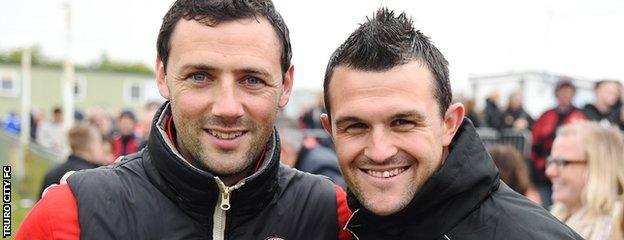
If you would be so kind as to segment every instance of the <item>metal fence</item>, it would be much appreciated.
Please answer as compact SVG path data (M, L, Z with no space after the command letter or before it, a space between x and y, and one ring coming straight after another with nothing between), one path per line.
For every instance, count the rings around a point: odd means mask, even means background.
M510 129L505 129L501 131L498 131L494 129L485 127L477 127L477 132L486 147L489 147L496 144L511 145L518 149L525 159L528 157L531 149L531 131L518 131Z

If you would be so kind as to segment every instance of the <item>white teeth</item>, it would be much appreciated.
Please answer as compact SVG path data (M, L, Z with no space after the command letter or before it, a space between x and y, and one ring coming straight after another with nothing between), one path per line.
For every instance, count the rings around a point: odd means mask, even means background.
M390 170L386 170L382 172L381 171L367 170L366 171L369 175L380 178L386 178L393 177L401 173L407 169L405 168L397 168Z
M233 139L242 135L244 133L241 131L236 132L232 132L226 133L228 132L222 132L214 130L208 130L208 131L211 135L220 139L223 139L228 140Z

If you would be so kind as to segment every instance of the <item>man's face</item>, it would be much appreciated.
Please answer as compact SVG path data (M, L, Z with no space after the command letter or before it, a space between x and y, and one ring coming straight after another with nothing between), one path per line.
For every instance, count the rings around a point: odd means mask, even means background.
M585 186L587 179L587 164L568 164L560 167L553 163L548 165L546 169L546 175L552 182L552 198L553 202L561 202L569 208L575 209L581 206L581 194ZM551 152L551 158L565 159L571 161L579 161L583 162L587 160L584 153L584 148L580 138L576 136L565 136L558 137L554 140Z
M103 110L94 110L89 119L90 122L96 126L99 130L101 134L106 135L110 133L112 127L112 123L110 119L107 115Z
M620 96L620 89L621 85L617 82L605 82L601 84L600 83L599 87L595 90L596 99L596 102L600 102L606 106L610 107L616 104Z
M53 117L53 121L57 123L61 123L63 119L63 117L62 112L54 112Z
M573 98L575 94L575 90L573 87L569 86L562 86L561 88L557 90L555 94L558 102L559 106L566 107L572 106L572 104Z
M123 116L119 118L119 122L118 122L120 133L123 135L129 135L133 134L135 127L135 122L132 118Z
M517 93L513 93L510 98L510 101L509 106L514 109L519 109L521 106L522 108L522 104L523 98L522 100L522 95Z
M335 143L340 166L345 179L352 191L364 206L377 215L386 216L400 211L411 201L415 194L428 179L443 163L446 153L445 147L449 145L455 130L449 129L446 122L440 117L439 106L432 93L434 78L429 70L419 62L414 61L382 72L361 71L342 66L335 68L329 88L332 122L324 115L322 119L324 126L331 135ZM464 116L462 106L460 115Z
M165 75L162 62L158 58L157 65L159 90L162 96L171 101L174 122L177 132L177 142L180 152L191 164L219 175L226 184L233 184L245 175L270 138L277 111L285 106L288 100L292 84L293 66L290 67L287 74L282 74L280 65L281 45L273 29L265 18L221 22L213 27L205 26L195 21L179 20L171 37L171 50Z

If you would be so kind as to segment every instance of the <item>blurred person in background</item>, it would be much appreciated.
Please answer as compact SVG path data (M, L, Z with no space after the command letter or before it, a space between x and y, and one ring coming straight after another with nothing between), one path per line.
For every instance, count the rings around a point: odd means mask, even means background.
M75 122L80 122L84 121L85 117L84 113L82 113L84 112L78 109L77 108L74 112L74 115L73 115Z
M54 184L58 184L62 176L69 171L78 171L78 170L95 168L110 163L110 157L105 154L103 146L106 146L102 141L102 137L99 131L95 127L85 123L77 123L68 131L68 137L71 153L65 162L48 171L46 174L42 185L41 192L50 185Z
M42 122L37 132L37 143L53 152L59 157L64 156L66 150L67 142L66 132L63 125L63 115L62 111L60 107L54 107L53 112L52 119Z
M622 94L622 84L615 80L602 80L595 83L594 89L595 99L594 103L587 103L583 109L583 112L588 119L589 120L598 122L604 126L609 126L614 125L624 130L624 119L621 115L621 103L620 98Z
M320 119L321 114L325 113L324 101L322 93L318 92L316 96L316 100L313 106L300 115L299 120L299 128L306 129L309 134L305 137L306 142L312 142L317 143L325 147L334 151L334 147L333 143L331 139L323 129Z
M105 108L101 107L93 107L88 110L88 114L87 118L89 122L93 125L97 127L101 134L105 137L111 138L114 132L113 125L113 121L108 113Z
M35 111L32 111L30 114L30 137L31 141L36 142L37 132L39 124L39 119L40 121L38 114L37 115Z
M486 99L486 106L484 110L484 114L485 122L486 127L492 128L497 130L501 130L503 122L502 114L503 114L501 109L499 106L499 102L500 94L498 90L494 90Z
M128 110L123 110L120 114L117 120L117 124L118 132L114 135L113 140L114 145L113 152L114 158L131 154L137 152L139 149L139 139L136 134L135 130L137 123L134 113Z
M155 101L151 101L146 103L143 109L143 113L142 113L140 121L138 125L139 132L141 133L140 138L138 149L140 150L146 146L149 136L153 119L155 114L159 108L161 103Z
M9 111L3 120L3 127L4 131L10 134L18 137L21 129L20 118L18 114L14 111Z
M582 111L573 105L573 100L576 92L576 88L570 79L564 77L557 82L555 88L555 95L557 102L557 106L544 112L534 123L532 131L532 146L530 155L532 165L531 169L535 171L532 175L534 179L533 180L540 193L544 208L549 208L551 204L551 184L545 173L546 163L546 159L550 154L553 140L554 140L557 128L565 124L586 119Z
M494 161L495 164L499 170L500 178L504 182L515 191L523 195L534 202L541 205L542 202L539 194L531 182L528 167L520 152L514 147L510 145L502 145L498 144L490 147L488 151Z
M113 163L116 159L114 156L114 142L112 137L108 136L102 136L102 147L103 155L105 159L108 159L108 164L109 164Z
M322 124L320 119L320 115L325 112L323 97L322 93L316 93L316 99L314 105L300 115L299 122L300 128L309 129L318 129L323 130Z
M622 134L614 127L603 127L594 122L577 122L560 128L554 141L546 172L553 184L552 200L554 204L550 212L586 239L591 240L603 240L622 239L621 221L624 181L624 142Z
M461 101L464 105L466 110L465 118L466 117L469 119L473 122L474 127L480 127L481 125L481 120L479 115L476 110L476 104L474 99L469 99L467 98Z
M306 138L303 130L299 129L295 121L287 118L279 118L276 124L280 138L281 150L281 161L285 164L301 171L328 177L335 183L346 189L346 184L341 174L336 155L332 150L321 145L313 138Z
M523 98L521 92L512 92L509 97L509 101L508 105L506 109L502 114L502 129L513 129L519 131L527 130L531 130L534 122L533 118L524 110L523 105Z

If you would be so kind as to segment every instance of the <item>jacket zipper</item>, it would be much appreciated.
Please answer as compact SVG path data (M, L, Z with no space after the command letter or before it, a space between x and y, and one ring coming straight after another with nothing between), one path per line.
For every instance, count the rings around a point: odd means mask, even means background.
M246 182L241 181L233 186L229 187L224 184L218 177L214 177L216 182L219 189L220 197L215 205L215 209L213 217L213 240L225 240L226 215L226 211L230 210L230 198L232 191L233 191L241 187Z
M350 222L355 215L360 209L361 208L359 208L354 211L353 212L347 221L347 222L344 227L344 229L349 231L355 240L359 240L358 236L349 228L348 227Z

